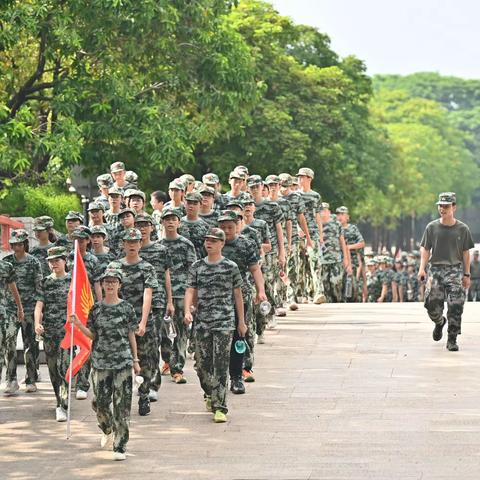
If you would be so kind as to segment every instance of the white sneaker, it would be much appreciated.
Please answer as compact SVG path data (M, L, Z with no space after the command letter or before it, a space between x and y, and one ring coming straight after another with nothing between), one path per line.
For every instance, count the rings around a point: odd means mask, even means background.
M4 395L8 396L15 395L16 393L19 389L19 385L17 381L18 380L13 380L6 383L6 387L4 391Z
M67 421L67 412L61 407L57 407L56 410L56 421L59 422L63 422Z
M104 449L111 448L113 444L113 432L109 433L111 434L106 434L102 432L100 443L101 448Z
M32 393L37 391L37 387L35 383L31 383L33 384L27 384L25 390L28 393Z
M37 374L37 382L42 382L41 372L38 369Z
M126 460L127 456L125 452L114 452L113 455L113 460L118 461Z
M158 392L154 390L149 390L149 394L148 396L150 401L152 402L156 402L158 399Z
M87 399L88 393L84 391L79 389L76 393L76 399L79 400L83 400Z
M275 315L279 317L285 317L287 314L286 309L282 307L281 308L277 308L275 312Z
M257 336L257 343L260 344L264 344L265 342L264 334L261 334Z

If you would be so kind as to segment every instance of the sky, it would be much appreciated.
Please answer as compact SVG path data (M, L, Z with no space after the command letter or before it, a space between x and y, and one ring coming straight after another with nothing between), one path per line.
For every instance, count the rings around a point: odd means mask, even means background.
M431 71L466 78L480 78L480 0L269 0L281 14L292 17L296 23L311 25L330 36L332 48L341 56L352 54L366 62L368 74L407 74L422 71Z

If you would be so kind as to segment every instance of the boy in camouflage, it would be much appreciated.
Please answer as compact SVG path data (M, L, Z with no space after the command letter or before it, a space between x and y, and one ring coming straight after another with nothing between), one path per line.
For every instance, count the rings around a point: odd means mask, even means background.
M169 370L174 382L178 384L183 384L187 382L183 374L183 368L185 364L188 333L184 320L184 301L186 285L189 270L191 266L196 260L196 255L194 246L189 240L178 234L177 230L180 223L180 213L178 209L163 208L162 217L162 224L164 228L165 236L160 242L168 251L172 262L172 266L170 271L171 279L172 294L175 312L173 319L177 334L172 344L166 336L162 336L162 357L165 363L161 370L165 374Z
M116 257L114 253L107 247L105 246L105 242L108 237L107 232L104 226L100 225L90 227L91 235L91 242L92 248L91 253L97 258L98 262L98 272L102 276L107 267Z
M51 273L48 265L47 256L47 250L53 246L57 239L53 231L54 222L52 218L47 216L42 216L34 219L33 231L38 241L38 245L30 249L29 253L35 257L40 262L43 276L47 276Z
M439 341L442 337L442 330L448 319L448 333L447 350L452 351L458 351L457 335L461 334L461 323L466 290L470 287L470 249L475 246L468 226L455 218L456 204L456 195L452 192L440 193L437 203L440 219L430 222L427 226L421 242L421 262L418 274L419 281L424 281L426 277L426 267L429 262L429 270L425 293L425 307L431 320L436 324L432 334L434 341ZM445 297L447 301L447 319L443 315Z
M205 245L208 257L197 261L191 267L185 295L185 324L191 324L193 320L190 307L196 306L196 314L195 325L197 372L204 395L207 410L214 412L214 421L219 424L227 421L226 413L228 412L226 400L228 373L233 334L235 327L235 310L238 321L237 332L239 337L244 337L247 329L244 319L242 291L241 293L242 280L238 267L234 262L223 257L221 252L225 242L225 234L220 228L211 228L206 236Z
M126 448L129 437L129 422L132 399L132 365L135 373L139 375L141 371L137 351L135 332L137 327L135 309L127 302L120 299L118 295L123 275L121 270L113 269L107 269L102 277L102 286L105 293L105 299L96 303L90 312L86 327L81 323L76 315L72 315L70 321L76 325L84 334L93 340L91 357L92 363L92 375L94 395L92 407L96 413L99 427L102 431L101 447L110 447L113 440L113 460L126 460Z
M185 203L186 215L181 218L181 222L178 231L179 234L191 241L195 248L196 255L197 259L203 258L206 254L204 247L204 239L209 227L205 221L199 217L200 205L203 199L199 192L188 192L185 197Z
M78 212L74 211L69 211L65 218L65 223L67 234L65 235L60 235L55 244L56 246L60 246L65 247L67 251L73 250L74 240L72 236L74 229L83 224L84 218L82 214Z
M43 338L43 343L50 379L57 400L56 421L63 422L67 420L68 387L65 377L69 362L69 350L61 349L60 344L65 335L64 327L66 322L68 294L72 277L65 271L67 251L64 247L53 247L48 250L48 261L51 274L43 279L41 288L38 294L34 313L36 334Z
M202 199L199 216L203 220L208 224L209 228L217 226L217 221L219 214L218 210L214 209L214 205L216 193L215 189L211 187L206 185L202 185L198 191L201 195Z

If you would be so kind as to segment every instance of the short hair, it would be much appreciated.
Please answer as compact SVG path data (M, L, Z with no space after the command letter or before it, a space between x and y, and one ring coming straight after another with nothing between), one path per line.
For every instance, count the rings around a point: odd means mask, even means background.
M165 192L158 190L151 193L151 197L154 197L157 202L167 203L170 199L168 195Z

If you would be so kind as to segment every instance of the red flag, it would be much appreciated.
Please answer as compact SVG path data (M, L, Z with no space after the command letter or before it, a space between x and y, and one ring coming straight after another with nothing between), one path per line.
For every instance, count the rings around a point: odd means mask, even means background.
M66 334L61 343L61 348L66 349L70 348L72 344L72 329L69 320L71 314L75 313L81 322L86 325L90 309L92 308L94 301L88 276L79 248L77 240L75 242L75 247L74 264L72 278L68 296L67 309L67 321L65 325ZM73 345L78 347L80 350L76 355L66 373L65 377L68 383L70 376L70 368L72 368L72 376L75 376L87 360L91 352L91 347L92 341L86 336L75 326L74 328Z

